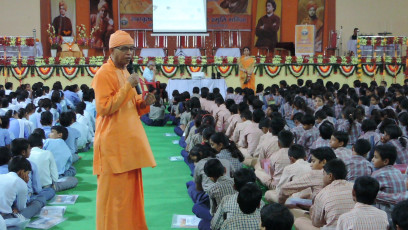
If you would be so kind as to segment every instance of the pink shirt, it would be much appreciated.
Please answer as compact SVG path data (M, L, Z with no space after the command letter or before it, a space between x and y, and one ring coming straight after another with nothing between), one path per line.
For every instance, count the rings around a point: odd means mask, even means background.
M259 124L254 122L250 122L252 123L248 125L241 131L239 138L238 146L240 147L247 148L248 154L252 155L253 156L258 145L260 140L260 138L263 134L263 132L258 128Z
M237 124L233 134L231 138L230 138L233 142L238 143L239 139L240 136L242 131L246 128L246 126L250 125L253 122L249 120L246 121L242 122Z
M278 185L283 172L285 167L290 165L290 161L288 156L288 152L289 148L281 148L280 150L270 156L272 180L273 179L272 183L274 186Z
M369 229L372 230L381 230L388 229L389 224L387 216L387 213L373 206L357 202L352 210L348 212L341 215L338 220L336 230L350 229L357 230Z
M214 117L216 121L216 131L219 132L225 132L227 124L226 124L229 117L231 117L231 114L224 104L221 104L218 108Z
M227 120L228 126L226 131L226 135L229 137L232 137L233 134L237 124L242 122L242 120L239 114L235 114L233 115Z
M352 157L352 150L345 147L341 147L334 150L335 155L336 153L337 158L339 158L344 161L345 161Z

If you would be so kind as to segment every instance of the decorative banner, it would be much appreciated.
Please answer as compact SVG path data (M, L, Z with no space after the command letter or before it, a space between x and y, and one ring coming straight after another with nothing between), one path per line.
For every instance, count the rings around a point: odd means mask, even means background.
M344 65L340 65L339 68L341 74L346 77L349 77L353 75L356 69L356 66L354 65L347 65L349 66Z
M13 77L14 77L18 80L20 80L24 79L27 75L29 71L29 67L9 67L11 70Z
M325 0L298 0L298 15L297 17L298 21L298 25L312 25L315 27L314 32L314 52L323 52L323 33L324 27L325 5Z
M111 34L115 32L114 25L112 5L112 0L90 0L90 29L96 28L94 35L94 40L91 44L92 48L98 48L100 49L109 47L109 38Z
M52 75L54 71L55 67L35 67L36 71L38 75L42 80L46 80L50 78Z
M363 72L368 76L371 77L373 77L377 71L378 67L377 65L363 64L362 67Z
M211 0L207 2L207 30L250 30L251 26L252 0L240 0L233 3L225 0ZM153 26L152 7L152 0L121 0L119 3L119 7L120 29L129 30L152 30Z
M96 67L89 66L85 67L85 68L89 76L91 76L93 78L98 70L100 69L100 67Z
M296 56L302 56L306 55L313 56L315 52L315 39L313 35L314 35L315 27L312 25L296 25L295 28L295 52Z
M386 70L388 74L389 75L393 77L399 74L402 68L402 66L400 65L385 65L386 69Z
M306 65L288 65L287 67L290 71L290 72L293 76L297 78L303 75L304 72L307 67Z
M165 77L169 78L173 77L176 73L179 67L175 66L169 66L161 65L160 68Z
M315 65L316 69L320 76L324 78L329 77L332 72L333 68L333 65Z
M71 80L75 78L79 70L79 67L73 67L69 66L71 67L66 66L68 67L61 67L62 72L65 77L69 80Z
M202 72L203 68L202 66L187 66L187 70L190 75L193 73L200 72Z
M268 75L268 76L272 77L272 78L277 76L277 74L278 76L280 72L282 68L283 67L279 66L265 65L265 70Z
M221 66L215 66L216 71L221 74L222 77L228 77L231 73L233 69L233 66L232 65L228 65L224 66L220 65Z

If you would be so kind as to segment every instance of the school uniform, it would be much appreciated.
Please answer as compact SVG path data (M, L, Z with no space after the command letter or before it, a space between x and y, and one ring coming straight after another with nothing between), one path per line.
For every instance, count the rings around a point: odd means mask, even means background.
M391 139L385 144L390 144L396 147L397 151L397 157L396 164L408 164L408 147L403 147L399 139ZM405 137L405 139L407 142L408 144L408 141Z
M252 121L251 120L247 120L243 122L237 124L232 136L230 139L231 140L236 143L238 143L241 133L244 129L252 123Z
M238 144L238 147L241 147L240 150L243 149L244 156L247 158L252 158L257 147L259 143L260 138L264 133L258 128L259 124L251 121L251 123L246 126L240 133Z
M341 120L338 120L336 131L343 131L349 134L349 140L348 145L354 145L358 138L361 134L361 125L359 122L355 121L351 124L350 123L348 120L340 119ZM351 125L353 125L351 127L351 131L350 128L350 124ZM349 133L349 129L350 131Z
M287 183L293 180L302 176L311 171L311 169L310 164L306 161L302 159L298 159L295 163L289 165L284 168L278 184L276 186L275 190L270 190L266 191L265 195L265 199L270 202L278 202L279 194L281 187ZM303 193L296 193L291 195L297 197L302 197L302 194L306 194L311 192L307 191L305 191L310 189L305 189Z
M324 139L321 137L320 137L314 142L313 143L311 147L310 146L311 151L312 149L316 149L322 147L330 147L330 139Z
M207 110L207 106L208 100L205 98L200 98L199 101L200 99L200 103L202 110L209 111Z
M353 209L355 203L352 194L353 184L348 182L345 180L335 180L330 184L323 188L315 198L313 204L310 209L310 213L311 221L304 217L297 218L294 224L297 229L301 230L316 229L320 229L320 227L329 228L336 228L338 218L343 214Z
M310 154L310 150L313 143L315 141L319 138L320 134L318 129L316 127L312 127L311 129L305 131L301 137L299 139L297 144L301 145L305 147L305 150L308 155Z
M77 129L70 126L68 127L66 127L68 131L68 136L65 142L70 150L70 151L72 155L72 162L74 163L79 160L79 158L77 154L76 155L78 148L78 140L81 136L81 134Z
M226 136L231 138L235 130L237 124L242 122L242 120L240 116L240 114L233 114L227 121L228 125L229 124L226 131Z
M248 229L255 230L260 230L260 220L261 220L259 212L256 211L250 214L239 213L230 218L225 221L221 227L221 230L244 230Z
M48 138L44 143L43 149L52 152L53 155L57 166L59 177L70 176L75 176L76 172L75 168L72 165L72 156L71 151L63 139L52 139Z
M297 145L298 144L300 137L304 134L306 130L305 131L302 124L300 124L297 126L290 130L294 135L294 141Z
M238 104L242 102L243 102L243 100L244 96L239 94L235 94L234 99L235 103Z
M240 162L238 158L236 158L232 157L231 153L226 149L222 149L216 156L217 159L225 159L229 161L234 169L234 171L236 171L242 168L242 162Z
M146 125L151 126L163 126L166 124L170 117L165 115L165 108L163 105L159 106L155 106L151 105L150 107L150 111L149 113L144 115L141 117L141 121L145 123Z
M93 102L85 101L86 106L85 111L89 112L89 114L95 118L96 118L96 109L95 104L91 103Z
M1 165L0 168L0 174L7 174L9 172L8 168L8 164L3 164L5 165Z
M234 100L235 96L234 93L227 93L225 97L225 101L229 99L230 99Z
M362 156L358 155L352 155L352 156L344 160L343 160L346 166L348 171L347 175L346 180L351 181L355 181L358 177L365 176L371 176L374 170L374 167L372 163Z
M336 230L342 230L346 229L361 230L365 229L376 230L383 230L388 229L389 223L387 218L387 214L383 211L376 208L371 205L369 205L357 202L352 210L348 212L341 215L338 220Z
M91 122L89 118L85 116L85 114L88 112L84 111L84 116L78 113L76 115L76 119L77 123L78 123L84 127L86 127L87 131L88 131L87 138L89 143L92 142L94 135L94 133L95 129L93 127Z
M10 118L10 121L8 130L13 134L15 138L23 138L27 139L30 134L27 126L26 126L24 121L20 119Z
M342 118L342 114L343 106L344 105L336 104L334 108L335 116L337 119L341 119Z
M270 159L272 155L279 151L278 141L278 137L270 135L269 137L265 138L263 142L262 143L262 148L260 152L256 163L254 167L255 169L255 174L263 183L269 187L269 185L271 182L271 177L269 168L264 168L269 164L270 166ZM269 141L270 147L268 148L267 149L268 139Z
M214 117L216 121L216 131L219 132L225 132L228 125L227 122L228 118L231 117L231 114L229 110L227 109L225 104L221 104L216 112L215 117Z
M46 139L47 137L48 139L50 132L51 134L51 126L43 126L41 129L44 131Z
M10 134L8 130L9 129L6 129L0 128L0 147L6 146L11 144L11 139Z

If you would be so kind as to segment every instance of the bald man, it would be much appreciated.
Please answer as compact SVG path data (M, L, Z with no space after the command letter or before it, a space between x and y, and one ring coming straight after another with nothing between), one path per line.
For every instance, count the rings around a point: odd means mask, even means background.
M92 86L95 91L96 108L97 114L94 147L94 172L97 176L97 230L142 230L147 229L145 218L141 167L155 167L156 164L145 132L139 117L149 112L149 105L153 104L155 100L154 95L148 93L145 99L136 92L135 88L139 80L137 74L130 75L126 68L133 56L134 42L128 33L119 30L112 34L109 41L110 57L107 63L102 66L93 79Z

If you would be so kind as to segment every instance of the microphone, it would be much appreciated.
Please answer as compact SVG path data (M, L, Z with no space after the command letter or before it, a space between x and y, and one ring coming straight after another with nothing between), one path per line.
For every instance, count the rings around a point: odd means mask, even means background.
M127 66L128 67L126 67L129 73L132 74L134 73L133 63L132 59ZM142 91L140 87L139 82L135 87L136 90L139 95L143 94L142 93Z

